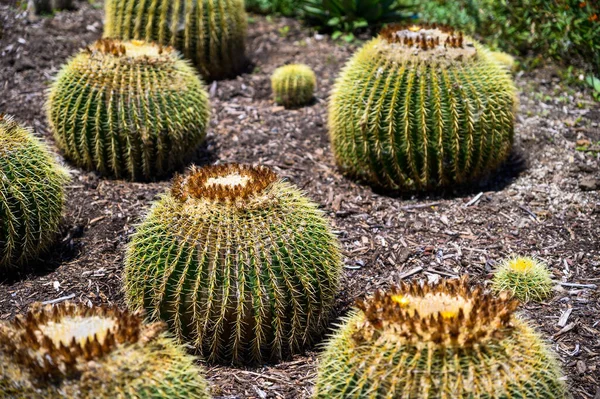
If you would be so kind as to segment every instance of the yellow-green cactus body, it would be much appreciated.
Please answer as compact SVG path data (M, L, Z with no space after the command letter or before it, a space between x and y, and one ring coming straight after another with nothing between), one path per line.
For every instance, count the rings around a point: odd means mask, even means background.
M138 42L122 42L110 40L102 40L72 58L60 72L50 91L47 105L49 118L54 135L59 146L74 163L89 170L97 170L103 174L136 180L148 180L163 176L180 166L205 138L209 115L208 95L202 82L191 65L180 57L172 48Z
M457 280L436 286L413 284L394 288L386 294L377 293L375 297L359 304L359 309L348 317L341 328L330 340L319 364L314 398L375 399L470 399L477 398L564 399L568 397L557 361L539 335L523 321L514 317L515 301L482 294L479 289L471 289L462 281Z
M12 118L0 115L0 270L18 265L31 258L36 256L53 242L61 220L64 198L64 186L68 179L67 174L41 142L35 138L30 130L19 125Z
M278 179L268 168L233 165L225 165L192 170L188 177L176 179L171 192L157 202L132 238L126 257L125 276L126 300L131 309L146 309L152 320L164 319L178 338L191 344L200 355L213 362L252 363L282 359L299 352L319 338L333 305L341 269L341 258L337 242L320 210L291 185Z
M276 69L271 78L272 87L275 103L288 107L301 106L309 103L313 98L316 85L316 77L313 71L308 66L300 64L291 64Z
M133 39L140 39L174 47L195 64L203 76L210 79L221 79L237 75L245 67L245 42L247 19L243 0L107 0L105 4L105 18L104 37L128 40Z
M497 61L500 65L507 69L508 71L513 72L516 70L517 65L514 57L507 53L498 51L490 52L493 59Z
M329 104L329 129L333 150L338 164L342 170L373 185L388 189L409 191L434 189L472 181L496 168L508 157L513 143L516 92L508 72L492 59L488 50L472 39L442 28L428 27L390 27L377 38L367 43L349 61L336 81Z
M494 274L493 281L493 287L496 292L507 291L511 293L518 299L526 302L531 300L536 301L540 301L546 299L550 295L553 285L550 272L544 263L533 258L525 257L514 257L502 262Z
M39 399L91 399L110 398L133 399L206 399L210 398L206 383L201 375L202 370L194 364L194 359L165 334L162 324L142 325L140 317L113 309L82 307L68 304L53 308L39 308L5 326L0 326L0 398Z

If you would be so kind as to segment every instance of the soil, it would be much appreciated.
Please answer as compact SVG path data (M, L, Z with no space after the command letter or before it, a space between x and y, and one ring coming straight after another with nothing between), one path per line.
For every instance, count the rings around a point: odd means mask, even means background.
M552 299L522 306L521 313L546 337L562 363L570 390L576 399L600 399L600 190L600 150L600 106L586 93L564 86L555 67L517 73L516 82L521 92L514 156L501 171L480 185L420 196L397 196L375 191L340 174L334 163L327 134L326 119L327 97L337 73L359 44L338 43L305 28L292 19L251 16L247 49L253 68L236 79L208 84L213 108L208 140L193 160L197 164L233 162L265 164L300 187L325 210L342 242L346 269L337 303L338 318L345 314L357 298L404 279L434 280L466 274L487 287L495 264L512 253L535 255L547 262L557 283ZM12 275L0 277L0 320L7 320L25 311L32 302L69 299L83 303L124 305L121 280L124 250L129 236L157 196L169 188L168 180L144 184L108 179L71 167L73 180L68 187L65 217L57 246L37 262ZM62 64L78 50L102 36L102 3L82 2L77 10L34 19L22 11L0 3L0 20L4 35L0 40L0 111L30 126L58 152L49 131L44 110L45 91ZM256 368L239 369L222 366L205 366L216 398L308 398L314 383L319 348L284 363ZM275 68L289 62L304 62L314 69L320 81L314 104L289 111L272 103L269 77Z

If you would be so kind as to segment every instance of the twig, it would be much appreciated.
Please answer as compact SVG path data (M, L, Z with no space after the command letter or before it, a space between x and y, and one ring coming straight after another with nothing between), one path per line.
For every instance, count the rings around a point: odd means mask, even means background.
M594 284L584 284L572 283L560 282L559 284L562 286L568 287L581 288L586 288L595 289L598 287Z
M466 204L465 205L464 207L468 207L473 205L477 203L479 201L483 194L483 192L481 192L478 194Z
M399 277L401 281L402 280L405 279L422 271L424 267L418 266L404 273Z
M47 305L59 303L64 301L72 299L76 296L75 294L71 294L71 295L66 296L55 299L42 302L42 305Z
M405 211L415 209L419 209L426 208L439 205L442 202L430 202L432 203L419 204L409 205L401 207L400 209Z
M558 326L562 328L563 327L567 324L569 318L573 310L573 308L568 308L568 309L564 311L559 320L557 324Z

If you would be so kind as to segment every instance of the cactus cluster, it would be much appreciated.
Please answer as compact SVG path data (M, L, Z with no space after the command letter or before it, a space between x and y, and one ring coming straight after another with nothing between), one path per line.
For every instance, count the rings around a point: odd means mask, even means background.
M319 337L333 305L341 269L341 259L337 241L321 211L290 184L281 180L268 168L230 164L192 169L187 176L175 178L171 191L155 204L132 238L126 256L125 277L126 299L132 309L146 309L152 320L164 319L178 338L191 344L201 356L212 362L249 363L280 360L300 351Z
M0 270L16 266L38 255L51 244L58 230L62 214L64 198L64 186L68 179L68 175L41 142L35 138L30 130L20 125L11 117L0 115Z
M276 69L271 78L272 88L275 102L286 107L302 106L309 103L313 98L316 85L316 78L315 74L310 67L302 64L290 64Z
M488 50L471 38L449 29L433 26L391 26L383 30L379 36L362 47L345 66L335 84L329 106L329 126L332 145L338 165L348 174L364 180L373 185L388 189L408 191L433 189L473 181L496 168L508 157L513 143L516 91L508 72L493 60Z
M6 326L0 326L0 398L50 399L68 398L90 399L94 398L159 399L209 398L206 384L192 358L170 338L166 336L161 323L143 325L139 316L114 309L101 307L89 308L66 303L54 307L37 305L25 316L19 316Z
M523 321L513 315L518 303L504 295L494 297L470 286L465 279L442 282L438 285L411 283L402 285L358 303L358 310L349 317L340 331L332 337L320 362L315 394L315 398L417 398L422 399L527 398L563 399L568 398L557 361L539 335Z
M193 68L171 48L138 41L124 42L113 40L100 40L77 55L61 70L50 91L47 105L49 120L58 145L73 162L86 169L97 170L103 174L139 180L148 180L160 177L179 167L188 155L193 152L205 138L209 115L208 95L203 84Z
M109 38L116 38L125 40L140 39L174 47L195 64L203 76L210 79L220 79L235 76L245 67L245 40L247 20L243 0L156 0L152 1L140 0L107 0L105 4L105 20L104 37Z
M493 281L493 287L496 292L508 291L516 298L525 302L532 301L540 301L545 299L550 295L553 285L550 272L544 263L536 259L529 257L520 257L516 256L508 259L501 263L494 274Z

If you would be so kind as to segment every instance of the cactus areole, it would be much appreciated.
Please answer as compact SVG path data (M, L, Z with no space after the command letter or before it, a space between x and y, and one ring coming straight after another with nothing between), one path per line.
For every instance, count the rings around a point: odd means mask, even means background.
M334 86L329 106L329 126L332 145L338 164L346 173L374 185L388 189L406 191L429 190L473 181L493 171L506 159L510 152L513 140L516 91L508 72L493 59L488 50L471 38L448 28L427 26L392 26L383 30L379 36L361 48L345 66Z
M341 259L337 241L321 211L290 184L281 180L269 168L239 165L220 165L192 169L188 175L176 178L170 192L155 204L132 238L126 257L125 282L128 305L133 309L145 309L153 320L165 320L176 337L191 344L201 356L212 362L245 364L280 360L300 352L318 339L326 324L334 301L341 269Z
M539 336L524 322L515 317L514 312L519 303L504 294L493 296L469 285L464 278L435 285L412 283L394 287L385 293L377 292L373 297L357 302L357 312L350 316L341 330L332 337L320 363L315 398L411 398L428 399L451 398L461 399L490 397L499 398L567 398L557 361Z
M52 307L36 304L26 316L19 316L13 321L0 327L0 397L41 398L49 399L68 398L138 398L149 399L174 398L181 399L191 397L205 399L209 397L205 382L200 374L201 370L193 364L193 359L165 335L163 323L143 324L140 316L113 308L97 307L92 308L66 303Z

